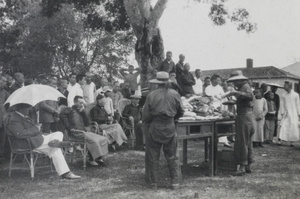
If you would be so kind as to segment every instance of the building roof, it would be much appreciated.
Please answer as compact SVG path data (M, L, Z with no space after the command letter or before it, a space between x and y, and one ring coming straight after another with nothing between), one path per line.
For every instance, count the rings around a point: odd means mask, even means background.
M287 72L291 73L295 75L300 76L300 62L296 62L296 63L290 65L283 68L281 69Z
M229 78L231 73L235 70L240 70L242 71L244 76L248 77L250 79L267 79L284 78L288 78L293 79L300 80L300 77L280 69L273 66L267 66L263 67L243 68L218 69L214 70L203 70L202 73L203 79L208 76L210 77L214 74L220 75L219 76L223 79L227 79Z

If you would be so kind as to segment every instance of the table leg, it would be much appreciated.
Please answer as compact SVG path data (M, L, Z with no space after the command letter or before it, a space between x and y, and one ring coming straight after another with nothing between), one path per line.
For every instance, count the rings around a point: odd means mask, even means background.
M212 128L213 136L213 165L214 175L216 175L217 171L217 164L216 166L217 160L218 144L218 135L217 126L214 124Z
M205 138L205 162L208 162L209 158L208 157L208 138Z
M185 138L183 141L183 165L186 165L187 163L187 141Z
M214 163L214 141L213 134L210 139L209 147L210 151L209 149L210 153L210 175L211 177L214 176L215 172Z

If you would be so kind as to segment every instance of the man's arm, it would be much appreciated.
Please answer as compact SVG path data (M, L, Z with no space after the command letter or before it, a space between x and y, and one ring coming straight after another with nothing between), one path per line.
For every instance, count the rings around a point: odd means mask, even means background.
M91 115L91 119L96 122L100 124L103 124L109 121L107 117L101 115L99 111L94 107L91 111L90 113Z
M143 121L147 123L150 123L152 119L152 118L149 107L150 102L149 97L149 93L146 99L142 114L143 116Z
M47 101L42 101L40 104L39 108L44 111L52 114L57 113L58 115L58 112L55 108L51 107L48 103L47 105Z
M90 122L88 117L86 111L83 110L80 114L83 118L84 126L87 127L90 125Z
M41 133L37 127L33 123L31 126L27 127L24 126L22 122L23 121L18 121L11 118L8 118L9 120L6 127L10 133L11 132L15 137L20 138L27 138L35 136L41 134Z
M128 104L127 107L126 105L122 113L123 118L124 117L128 117L131 116L130 113L130 108Z
M63 110L62 111L59 116L60 116L60 119L66 128L67 130L71 130L73 128L69 122L69 119L68 119L70 115L71 111L71 108L66 108Z
M124 77L128 74L124 72L128 70L127 69L121 68L120 71L121 75Z
M178 104L177 113L174 117L175 120L179 119L182 115L183 117L184 111L184 110L182 102L179 95L177 97L176 95L176 100Z

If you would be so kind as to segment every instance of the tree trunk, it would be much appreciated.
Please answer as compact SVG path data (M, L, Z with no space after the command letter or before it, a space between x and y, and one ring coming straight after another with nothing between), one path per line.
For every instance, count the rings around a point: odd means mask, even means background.
M142 88L148 87L148 80L155 78L156 72L156 68L160 62L164 59L164 49L163 40L160 31L158 27L158 22L167 4L168 0L158 0L154 8L151 7L151 0L124 0L125 9L136 37L137 41L135 47L135 56L136 60L141 68L141 77L140 79Z

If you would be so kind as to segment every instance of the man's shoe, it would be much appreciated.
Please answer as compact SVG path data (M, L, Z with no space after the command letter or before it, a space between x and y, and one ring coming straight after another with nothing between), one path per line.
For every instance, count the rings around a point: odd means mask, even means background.
M81 177L82 176L75 175L75 174L71 172L68 172L64 174L63 173L62 178L67 179L80 179Z
M92 166L99 166L99 164L95 161L94 160L92 161L89 160L88 163Z
M150 186L150 188L154 190L158 190L158 184L156 183L151 183Z
M53 140L49 142L48 145L48 146L58 148L63 148L72 146L72 143L71 142L63 141L55 140Z
M178 189L180 185L177 183L176 184L172 184L171 186L172 190L177 190Z
M84 149L80 146L82 145L79 145L75 148L77 151L81 151L81 153Z
M233 147L229 144L224 144L224 147L231 148Z
M245 171L239 170L237 171L233 173L232 172L232 176L241 176L245 175Z

